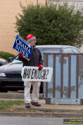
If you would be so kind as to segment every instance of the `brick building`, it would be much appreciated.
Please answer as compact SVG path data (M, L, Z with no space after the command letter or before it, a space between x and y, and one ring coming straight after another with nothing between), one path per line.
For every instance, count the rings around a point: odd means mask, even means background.
M16 20L16 16L19 15L17 14L21 12L20 2L23 3L21 4L25 6L27 5L34 4L32 5L41 4L45 4L45 0L0 0L0 51L5 51L9 52L16 53L15 50L12 49L13 42L17 33L16 32L15 24Z
M45 5L46 3L46 1L48 1L48 4L52 4L53 3L58 4L62 4L66 2L70 4L69 5L73 4L77 7L75 8L79 8L82 7L83 3L83 0L4 0L0 0L0 52L1 50L4 51L8 51L14 53L16 53L15 50L12 49L13 42L17 33L16 32L15 24L16 20L16 16L17 16L19 12L21 12L20 2L23 3L21 4L25 6L28 5L32 4L35 5L40 4Z

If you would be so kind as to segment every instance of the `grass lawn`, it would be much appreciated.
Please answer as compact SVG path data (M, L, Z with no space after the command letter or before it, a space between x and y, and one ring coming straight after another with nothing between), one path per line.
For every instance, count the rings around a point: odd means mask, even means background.
M2 112L11 111L15 111L15 108L19 106L23 106L24 105L24 101L22 100L0 100L0 112L4 111Z

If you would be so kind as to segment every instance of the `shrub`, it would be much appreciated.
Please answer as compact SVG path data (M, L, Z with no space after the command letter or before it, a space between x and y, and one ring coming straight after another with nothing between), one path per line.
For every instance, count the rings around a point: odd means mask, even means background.
M0 51L0 57L6 59L7 61L9 57L14 57L15 55L8 52L6 52Z
M37 44L61 44L76 45L80 46L82 43L82 35L80 33L81 30L83 30L83 17L80 11L74 11L74 9L70 8L66 5L63 6L58 6L60 7L55 6L51 6L47 7L43 6L32 6L22 7L22 14L20 14L17 16L16 27L18 33L24 38L28 33L32 33L37 36L37 40L38 40Z

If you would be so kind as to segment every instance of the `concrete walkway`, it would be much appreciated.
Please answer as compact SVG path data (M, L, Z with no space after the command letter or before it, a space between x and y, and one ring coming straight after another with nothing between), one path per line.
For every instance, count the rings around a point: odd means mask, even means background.
M59 105L45 104L45 101L44 100L40 100L41 104L41 107L37 107L31 106L31 108L29 109L25 109L24 104L20 106L19 105L15 107L11 110L8 112L0 112L1 117L2 115L15 116L26 116L37 117L35 116L39 117L37 116L42 117L61 117L74 118L72 117L77 118L83 118L83 105Z
M39 117L37 116L42 117L63 117L67 118L65 117L70 118L74 118L72 117L77 118L83 118L83 106L81 105L54 105L48 104L50 105L46 104L42 104L42 106L40 107L36 107L32 106L31 109L25 109L24 105L20 106L19 105L15 107L11 110L8 112L0 112L1 117L2 115L15 116L26 116L37 117L35 116Z
M47 116L52 117L50 116L55 117L83 117L83 105L76 105L78 104L74 105L67 105L51 104L47 104L46 105L45 100L42 99L41 101L40 99L41 107L36 107L32 106L31 109L25 109L24 104L21 106L19 106L19 105L15 107L11 110L8 112L0 112L0 115L7 115L12 116L12 115L16 116L18 115L25 116L29 115L27 116L41 116L41 117L45 116L43 117ZM17 99L21 100L19 99L23 99L23 95L21 92L21 97L19 94L13 93L15 94L10 93L9 95L9 93L5 93L4 95L4 93L0 93L0 99L2 100L6 99L4 100L8 99L7 100Z

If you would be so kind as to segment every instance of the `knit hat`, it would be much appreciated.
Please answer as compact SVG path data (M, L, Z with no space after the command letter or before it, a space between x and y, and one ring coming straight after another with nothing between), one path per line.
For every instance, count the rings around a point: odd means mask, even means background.
M32 42L34 40L36 40L36 37L32 35L34 34L28 34L28 36L27 34L25 38L29 43Z

